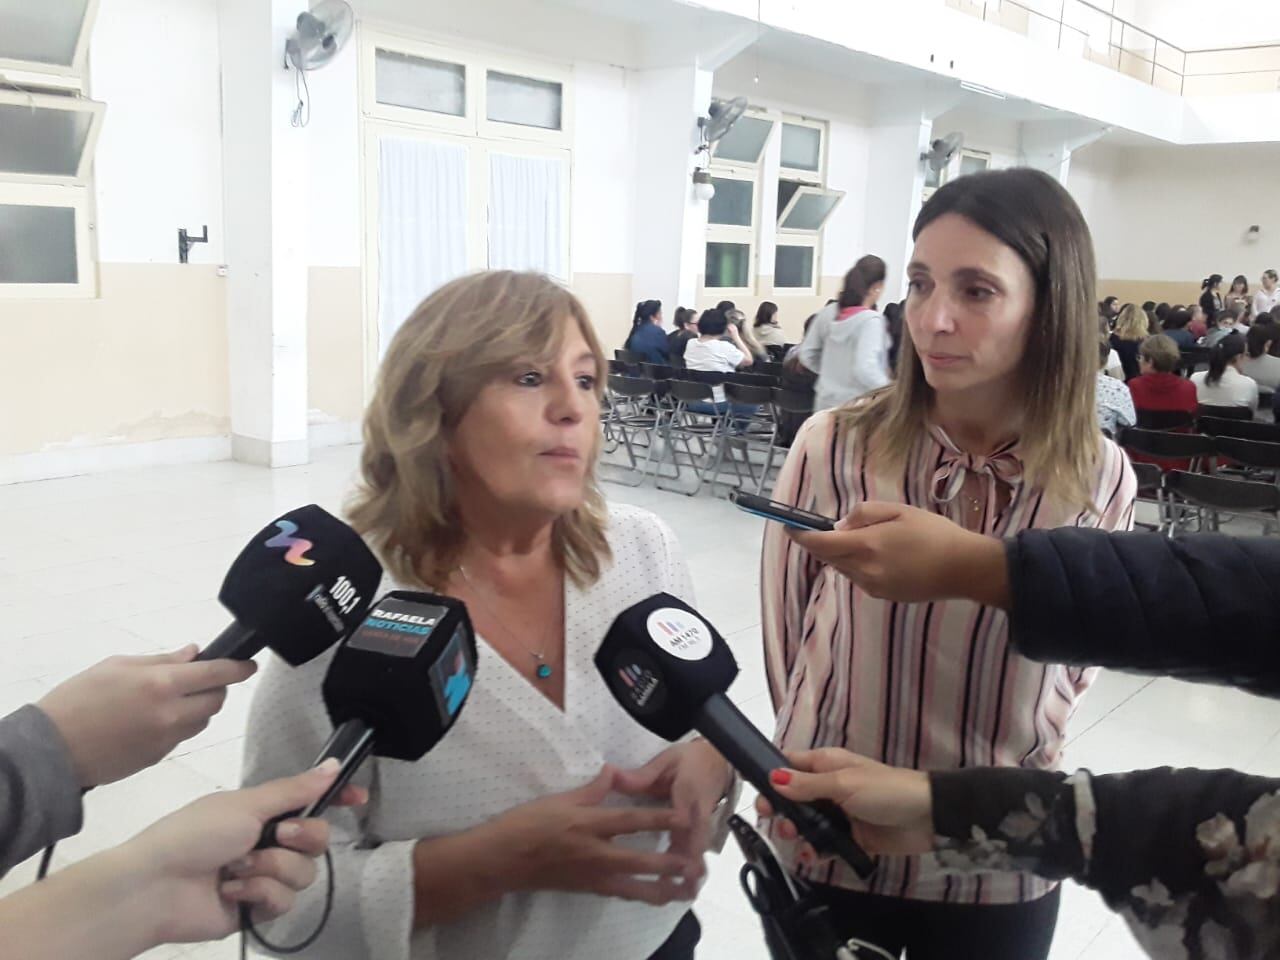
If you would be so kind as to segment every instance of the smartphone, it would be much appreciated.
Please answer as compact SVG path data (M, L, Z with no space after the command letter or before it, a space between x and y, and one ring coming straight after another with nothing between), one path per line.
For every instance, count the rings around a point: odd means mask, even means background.
M834 521L829 518L797 508L793 506L745 492L737 491L730 494L730 499L741 509L749 513L799 529L826 532L834 530Z

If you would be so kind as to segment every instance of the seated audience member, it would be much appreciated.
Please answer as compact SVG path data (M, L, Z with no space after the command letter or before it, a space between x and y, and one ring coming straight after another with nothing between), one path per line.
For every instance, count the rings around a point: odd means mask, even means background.
M1280 384L1280 357L1271 355L1270 350L1274 345L1280 333L1272 324L1254 324L1246 336L1246 356L1240 366L1241 373L1255 381L1261 390L1268 392L1274 392Z
M731 786L727 765L703 741L667 744L621 714L590 660L601 638L620 611L657 591L693 601L687 565L672 531L651 512L606 502L595 477L603 354L583 305L568 291L540 275L495 271L460 277L432 293L400 327L383 358L376 393L366 412L360 486L348 512L352 526L370 541L386 569L385 587L436 591L463 600L474 623L479 661L468 701L446 738L417 762L371 757L354 777L371 792L363 815L330 811L334 884L316 883L268 933L276 943L293 944L314 931L328 893L333 916L305 955L308 960L384 960L433 957L643 960L694 955L699 926L688 910L713 832L712 812ZM309 765L333 730L319 692L331 658L326 654L296 669L269 663L255 692L245 749L245 778L250 784Z
M703 312L698 321L699 339L690 342L686 348L685 359L687 369L701 372L732 373L753 364L752 355L737 326L727 320L724 313L715 308ZM693 412L708 414L720 414L731 406L740 426L741 420L754 416L757 406L744 404L728 404L722 384L712 387L714 402L693 402L688 405Z
M1180 350L1190 349L1196 345L1196 339L1188 328L1191 317L1190 313L1184 308L1170 309L1166 316L1163 333L1177 344Z
M767 362L769 358L768 352L765 348L755 337L745 315L741 310L734 309L726 313L726 318L732 327L736 328L741 337L743 343L755 362Z
M1105 322L1109 331L1114 328L1120 309L1119 299L1115 296L1109 296L1099 303L1099 317L1101 321Z
M903 335L903 326L905 306L905 301L888 303L884 310L886 325L890 340L888 359L888 365L891 376L896 369Z
M1194 304L1186 307L1190 315L1190 319L1187 325L1188 330L1194 339L1198 342L1207 335L1209 328L1209 320L1202 306Z
M787 374L806 377L810 383L816 381L818 375L803 366L800 361L800 348L802 347L804 338L807 337L819 313L813 313L806 318L803 327L801 343L791 345L784 358L784 369Z
M662 329L662 303L656 300L647 300L637 304L633 320L633 326L625 344L625 349L641 356L646 362L665 365L669 363L668 342L666 333Z
M1096 380L1096 410L1100 428L1110 437L1115 437L1121 428L1133 426L1136 422L1136 418L1133 400L1128 387L1122 382L1108 375L1105 370L1111 350L1108 340L1099 338L1100 355L1099 360L1100 368Z
M1247 278L1243 275L1237 275L1233 280L1230 290L1224 296L1224 307L1229 308L1239 304L1243 309L1242 316L1248 317L1251 311L1253 298L1249 291Z
M1277 281L1278 279L1277 270L1269 269L1263 273L1261 280L1261 289L1254 294L1253 301L1253 312L1255 316L1265 313L1274 313L1280 306L1280 285Z
M1149 335L1147 315L1136 304L1126 304L1120 313L1111 337L1111 345L1117 352L1121 361L1126 382L1139 375L1137 354L1139 346Z
M695 321L695 314L694 309L679 307L675 310L674 321L675 329L667 335L668 343L668 352L672 365L683 366L684 351L689 341L696 338L696 332L692 327Z
M1148 327L1149 335L1154 335L1160 332L1160 321L1155 311L1156 305L1154 301L1147 301L1142 304L1142 309L1148 320Z
M1201 345L1212 348L1228 336L1234 333L1239 333L1236 327L1235 315L1229 309L1224 309L1216 315L1213 327L1203 339Z
M1167 318L1173 308L1166 302L1160 302L1155 308L1155 315L1159 324L1163 328Z
M1194 374L1190 380L1196 386L1198 404L1248 407L1252 410L1257 411L1259 399L1258 383L1243 374L1240 369L1245 356L1245 340L1240 335L1233 333L1220 340L1212 349L1209 370Z
M1197 412L1197 392L1193 382L1177 374L1181 358L1179 347L1169 335L1158 335L1143 341L1139 353L1140 375L1128 384L1134 406L1137 411L1184 411L1193 415Z
M782 347L786 345L786 338L778 319L778 305L770 301L764 301L759 305L752 327L756 339L765 347Z

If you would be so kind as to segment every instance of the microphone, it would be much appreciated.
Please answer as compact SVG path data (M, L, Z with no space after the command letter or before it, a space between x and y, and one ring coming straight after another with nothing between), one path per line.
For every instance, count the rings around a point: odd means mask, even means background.
M315 761L315 766L335 756L340 762L339 773L330 788L308 808L283 815L267 825L257 848L275 845L275 825L286 818L321 816L370 754L411 762L419 760L451 730L475 682L477 650L473 628L464 603L454 598L413 591L392 591L377 601L363 621L335 653L321 688L326 708L335 730Z
M791 820L809 843L820 853L837 855L865 879L875 870L874 862L853 839L851 823L841 809L830 800L804 804L780 796L770 783L770 771L789 765L785 757L727 698L726 693L739 669L724 638L690 606L669 594L659 593L628 608L615 619L594 658L596 666L616 700L641 726L669 741L676 741L696 728L744 778L769 800L775 811Z
M218 598L235 620L195 657L201 661L225 658L247 661L268 646L293 667L306 663L349 634L364 616L381 581L382 567L362 538L350 527L315 504L289 511L260 531L238 555L223 581Z

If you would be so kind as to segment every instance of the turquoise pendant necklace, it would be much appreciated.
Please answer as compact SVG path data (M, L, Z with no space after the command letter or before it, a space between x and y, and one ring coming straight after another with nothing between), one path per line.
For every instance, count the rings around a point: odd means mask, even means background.
M477 588L464 567L460 565L459 569L465 581L494 621L500 625L508 634L511 638L516 640L537 663L535 670L535 676L540 680L546 680L552 677L554 672L552 666L546 662L545 654L535 651L522 641L517 633L511 630L507 625L496 613L484 598L483 593Z

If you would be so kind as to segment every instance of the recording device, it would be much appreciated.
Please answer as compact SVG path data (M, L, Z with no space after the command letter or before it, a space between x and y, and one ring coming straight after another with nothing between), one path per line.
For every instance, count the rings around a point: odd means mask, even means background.
M799 803L780 796L770 781L770 771L789 766L785 756L728 700L726 693L739 669L724 638L685 602L662 592L629 607L616 618L596 654L594 662L617 701L642 726L666 740L675 741L696 728L746 780L770 801L775 811L791 820L817 852L840 856L864 879L874 871L874 861L853 841L851 824L841 809L832 802Z
M344 523L313 503L286 513L259 532L235 559L222 584L218 598L235 620L196 656L201 661L225 658L247 661L268 646L292 666L298 666L319 655L351 632L364 616L381 580L382 566L359 535Z
M280 816L266 826L258 848L275 845L275 825L284 819L321 816L369 754L411 762L420 759L444 737L456 720L472 688L477 666L477 649L473 629L465 605L458 599L411 591L391 591L376 602L362 622L335 653L322 686L326 708L335 730L315 761L315 766L332 757L340 761L339 773L330 788L308 808Z
M740 491L736 491L730 494L730 499L743 511L798 529L825 532L834 530L834 521L829 518L783 503Z

